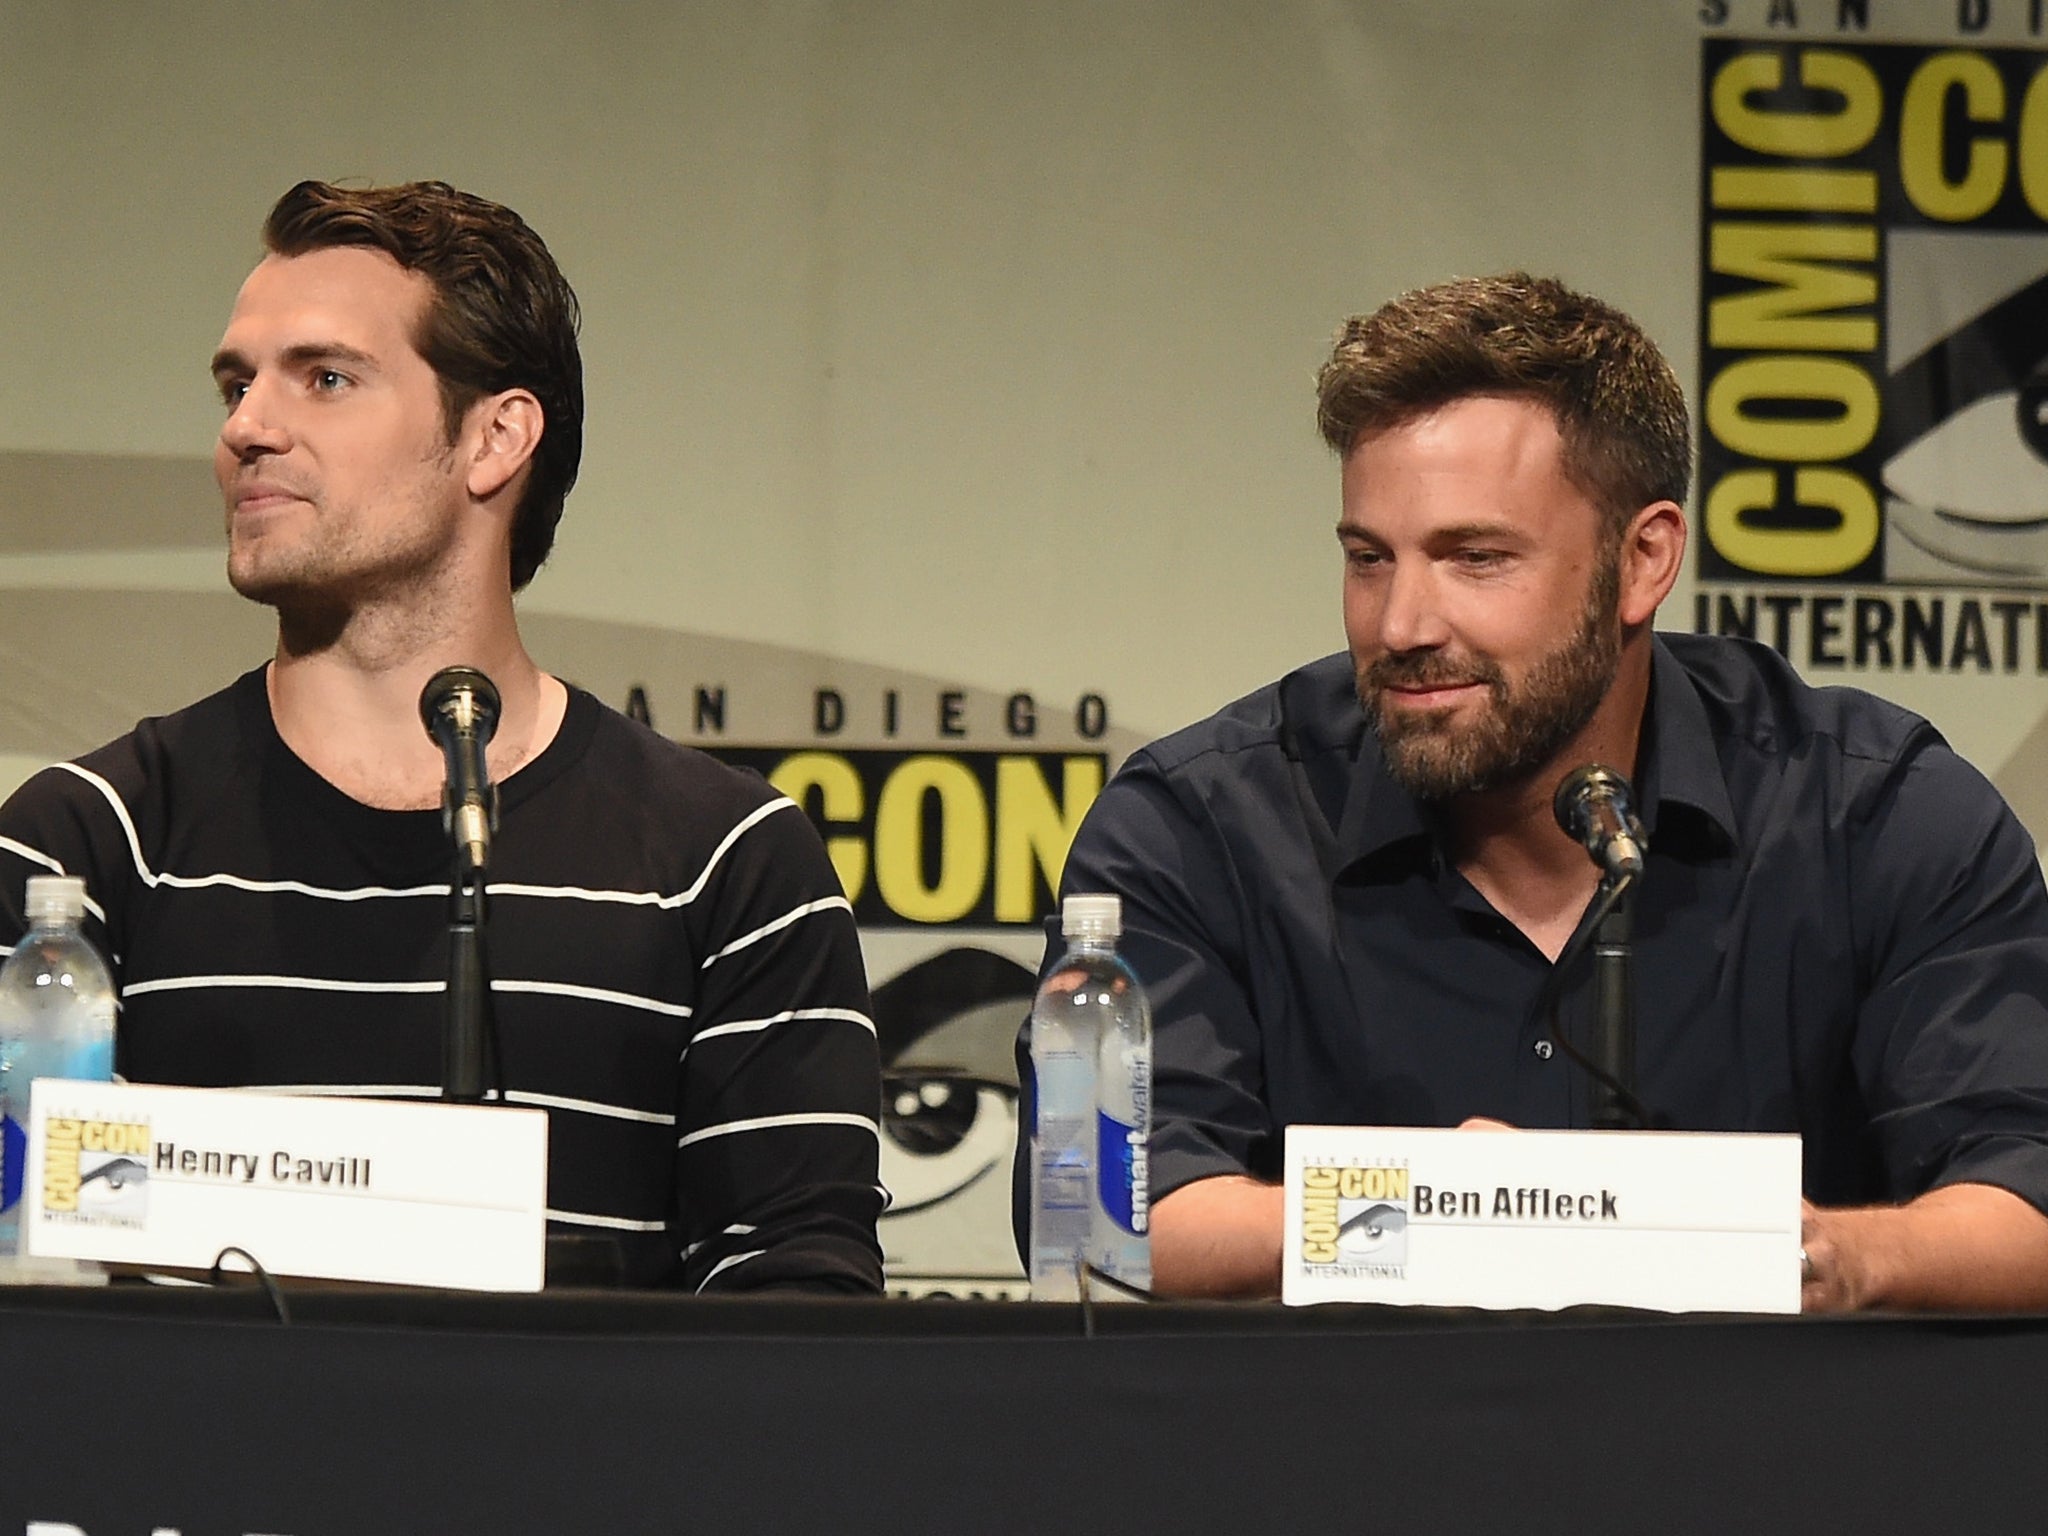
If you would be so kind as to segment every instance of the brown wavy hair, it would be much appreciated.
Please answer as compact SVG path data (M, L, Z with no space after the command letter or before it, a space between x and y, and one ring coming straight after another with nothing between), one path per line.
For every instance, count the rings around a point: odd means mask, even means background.
M1528 398L1549 407L1560 431L1566 476L1597 503L1616 534L1642 506L1665 499L1684 504L1692 468L1688 414L1680 384L1657 347L1629 315L1553 280L1516 272L1489 277L1460 279L1403 294L1372 314L1346 320L1318 377L1318 425L1325 442L1345 457L1362 437L1392 428L1463 398L1485 394Z
M577 299L541 238L511 209L436 181L357 189L304 180L284 194L270 212L262 233L268 251L287 258L337 246L382 250L406 269L425 276L434 294L419 322L413 344L437 375L447 435L452 444L471 405L484 395L514 388L529 389L542 405L543 429L511 530L511 586L515 592L526 585L550 553L565 501L580 468L584 404Z

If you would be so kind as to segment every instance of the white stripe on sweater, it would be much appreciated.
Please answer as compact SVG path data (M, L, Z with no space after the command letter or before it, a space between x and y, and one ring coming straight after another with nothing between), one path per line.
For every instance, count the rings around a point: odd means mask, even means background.
M875 1135L879 1142L880 1128L877 1119L857 1114L838 1112L814 1112L768 1116L724 1122L701 1128L681 1137L677 1142L678 1150L703 1141L728 1135L758 1130L807 1125L842 1125L862 1128Z
M446 882L404 887L367 886L351 888L322 887L295 880L259 880L222 872L196 876L153 871L144 859L135 826L123 799L105 778L78 763L64 762L55 765L88 783L107 801L119 823L139 877L151 888L161 885L182 889L224 887L259 894L291 893L323 900L349 902L374 899L444 897L450 893ZM714 849L692 885L678 893L616 891L565 885L559 886L489 882L491 896L573 900L649 906L668 911L695 902L721 861L741 836L771 814L797 808L793 801L780 796L756 808L732 827ZM37 857L32 850L22 849L23 857Z

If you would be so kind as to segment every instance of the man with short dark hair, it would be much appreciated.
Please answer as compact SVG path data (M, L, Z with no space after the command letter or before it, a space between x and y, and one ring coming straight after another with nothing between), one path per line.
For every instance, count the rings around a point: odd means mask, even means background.
M1270 1293L1280 1280L1282 1134L1289 1123L1588 1125L1590 1089L1532 1012L1554 962L1589 916L1600 872L1552 816L1554 789L1575 766L1603 762L1633 778L1650 848L1634 903L1640 1097L1662 1125L1804 1136L1806 1306L2037 1307L2048 1303L2048 905L2032 844L1995 791L1919 718L1855 690L1808 688L1773 651L1741 642L1652 632L1652 618L1682 567L1689 454L1683 393L1654 345L1624 314L1559 284L1515 274L1413 292L1345 326L1319 379L1321 432L1341 458L1346 655L1325 658L1134 755L1095 804L1068 857L1062 887L1122 896L1128 957L1151 990L1156 1018L1153 1257L1161 1291L1198 1294ZM1591 980L1568 974L1561 1017L1574 1033L1591 1012Z
M487 762L502 808L490 874L493 995L504 1098L550 1112L549 1222L615 1242L627 1280L704 1290L879 1290L878 1060L855 925L819 840L796 806L760 781L659 737L540 670L521 644L512 599L545 558L580 458L582 390L575 297L540 238L511 210L435 182L354 191L308 181L286 193L265 224L268 253L244 282L212 366L226 412L213 457L226 504L229 581L279 614L275 657L218 694L29 781L0 812L0 924L18 933L24 877L51 868L85 876L122 994L118 1068L132 1080L329 1094L430 1097L437 1092L451 847L439 810L445 765L419 720L422 685L450 664L481 668L503 699Z

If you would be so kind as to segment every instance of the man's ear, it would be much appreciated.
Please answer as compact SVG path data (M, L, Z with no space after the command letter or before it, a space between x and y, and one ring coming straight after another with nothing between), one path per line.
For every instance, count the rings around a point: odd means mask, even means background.
M1624 627L1646 626L1675 583L1682 565L1688 534L1684 511L1673 501L1660 501L1641 508L1631 519L1622 541L1620 555L1618 616Z
M517 388L482 398L471 407L469 429L475 444L467 475L467 487L473 499L488 500L506 488L532 458L544 430L544 411L538 399L529 391Z

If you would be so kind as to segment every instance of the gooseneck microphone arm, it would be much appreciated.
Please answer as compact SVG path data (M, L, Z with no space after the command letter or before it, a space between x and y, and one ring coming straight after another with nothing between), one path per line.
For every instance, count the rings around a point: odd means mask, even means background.
M447 984L443 1034L443 1100L462 1103L482 1102L487 1082L495 1077L495 1025L486 948L486 874L497 817L496 791L489 778L485 752L499 717L501 698L486 675L469 667L449 667L433 675L422 692L419 705L422 722L444 753L443 821L453 843Z
M1649 1124L1649 1115L1635 1092L1635 1025L1632 968L1632 890L1645 869L1647 838L1634 812L1632 788L1624 777L1606 766L1589 763L1565 776L1552 801L1559 827L1584 846L1601 874L1593 916L1561 953L1544 990L1553 1035L1568 1057L1583 1067L1593 1079L1590 1123L1594 1129L1641 1129ZM1555 1024L1555 1005L1562 977L1590 935L1594 949L1594 1010L1585 1053L1575 1050Z
M1616 882L1618 895L1594 931L1594 1011L1587 1055L1605 1070L1594 1078L1590 1122L1593 1129L1640 1129L1645 1127L1635 1095L1635 1049L1636 1029L1632 972L1631 886L1635 875L1607 876L1603 883Z

